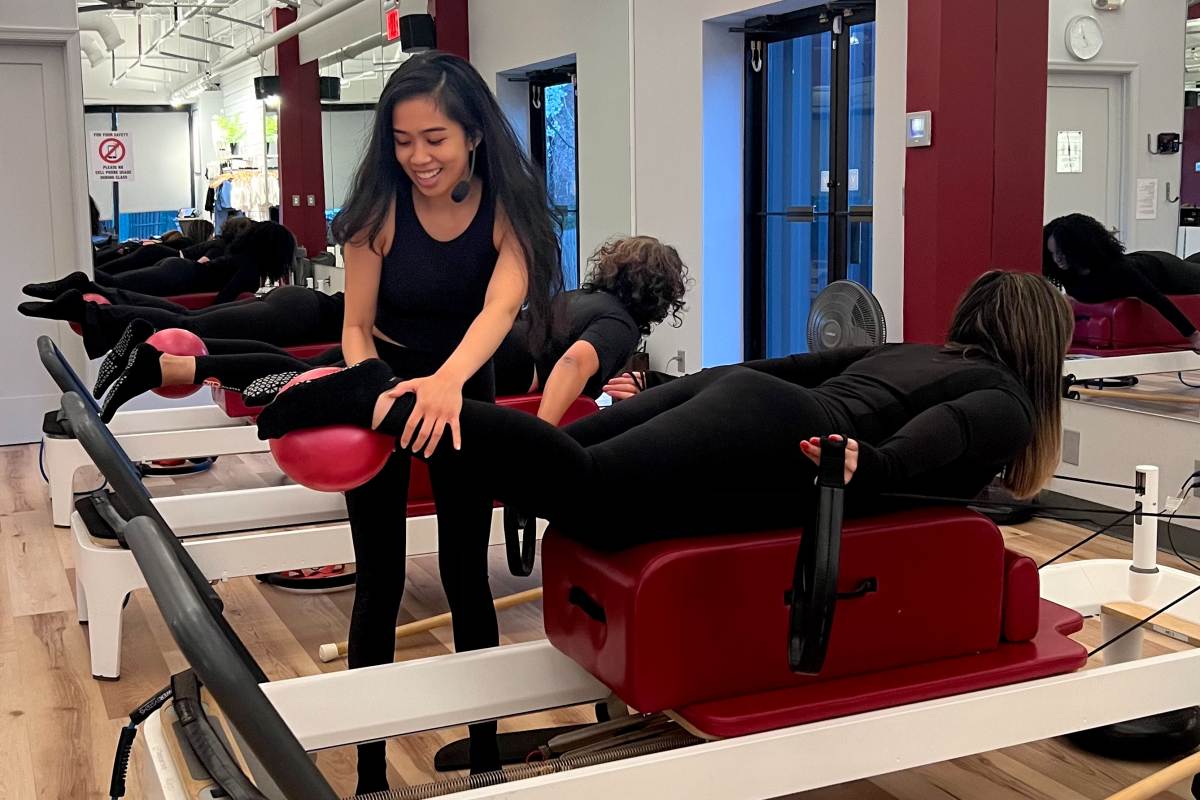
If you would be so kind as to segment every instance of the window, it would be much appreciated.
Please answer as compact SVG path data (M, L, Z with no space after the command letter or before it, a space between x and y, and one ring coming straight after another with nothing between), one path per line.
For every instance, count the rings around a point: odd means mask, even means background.
M529 74L529 97L531 153L535 162L543 166L550 199L561 219L560 243L564 290L579 288L580 276L578 182L577 113L575 67L571 65Z
M746 27L746 162L745 345L747 358L778 356L807 350L807 322L812 300L830 281L849 278L871 287L871 232L873 181L874 2L861 2L751 20Z

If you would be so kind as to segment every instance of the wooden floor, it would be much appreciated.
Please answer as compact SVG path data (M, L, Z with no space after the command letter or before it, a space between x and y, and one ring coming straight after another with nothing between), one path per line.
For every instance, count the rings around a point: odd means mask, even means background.
M38 473L36 445L0 448L0 766L0 800L79 800L105 797L117 734L130 710L165 685L171 673L186 667L147 591L135 592L126 610L122 678L114 683L91 679L84 628L76 622L71 555L67 531L50 526L47 494ZM1050 740L793 796L807 800L904 800L1042 798L1053 800L1099 799L1162 766L1108 761L1078 751L1062 740ZM323 664L315 657L319 644L344 638L352 593L306 596L285 593L245 577L217 586L233 626L272 680L342 669L345 663ZM152 491L159 495L276 483L278 475L263 457L222 457L213 471L200 476L151 480ZM464 733L457 729L408 737L388 744L393 786L436 780L430 765L434 750ZM405 621L446 611L434 557L420 557L407 564L408 588L400 618ZM1011 547L1042 559L1077 541L1082 530L1064 523L1040 521L1006 532ZM541 637L541 606L527 606L503 612L499 623L505 643ZM354 791L352 751L320 752L317 763L339 793ZM451 651L449 631L444 629L404 640L397 658L427 657ZM518 580L508 575L501 548L492 554L493 589L497 596L537 585L538 575ZM586 710L576 709L503 723L503 728L535 727L550 722L588 721ZM1128 557L1127 544L1102 539L1076 552L1084 557ZM1177 642L1150 635L1147 653L1178 648ZM1090 644L1099 641L1099 623L1090 622L1079 638ZM79 475L77 490L99 485L95 475ZM1181 784L1162 798L1189 798L1187 786ZM135 770L128 797L141 797Z
M1139 376L1139 381L1136 386L1114 392L1107 390L1108 395L1092 393L1081 400L1119 408L1153 413L1200 422L1200 370L1181 373L1164 373Z

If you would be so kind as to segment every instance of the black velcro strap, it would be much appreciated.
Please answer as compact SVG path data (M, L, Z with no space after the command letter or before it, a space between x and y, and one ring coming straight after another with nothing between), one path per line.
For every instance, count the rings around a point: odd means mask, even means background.
M135 516L126 508L119 495L107 490L99 490L79 497L74 505L92 538L118 541L123 548L128 549L124 539L123 531L112 525L106 515L101 510L101 505L106 503L121 517L127 520Z

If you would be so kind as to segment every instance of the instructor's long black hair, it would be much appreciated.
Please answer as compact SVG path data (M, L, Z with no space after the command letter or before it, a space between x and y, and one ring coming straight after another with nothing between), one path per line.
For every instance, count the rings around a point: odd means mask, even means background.
M332 222L332 233L339 245L351 240L373 242L382 230L390 203L401 187L410 188L411 182L394 155L393 110L396 104L416 97L429 97L445 115L462 126L470 139L477 139L475 170L507 217L523 251L529 273L526 312L529 316L531 347L538 348L548 335L551 322L550 297L561 289L562 279L556 221L541 172L532 164L486 83L469 62L451 54L434 51L414 55L392 73L378 100L369 146L357 171L347 202Z

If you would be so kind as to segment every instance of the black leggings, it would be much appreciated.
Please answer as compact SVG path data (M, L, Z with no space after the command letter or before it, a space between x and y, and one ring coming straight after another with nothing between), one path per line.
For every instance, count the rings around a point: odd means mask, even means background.
M367 483L346 493L356 564L356 590L348 639L348 667L353 668L393 662L396 641L394 631L404 589L406 554L406 501L411 461L410 452L397 450L380 474ZM430 463L430 477L437 511L439 571L451 613L455 650L462 651L497 646L499 639L488 574L488 550L493 502L488 486L465 475L459 462ZM442 364L440 360L376 339L377 352L399 378L429 376ZM490 362L463 386L463 395L472 406L492 408L496 390ZM386 769L384 741L359 746L359 776L373 776L378 786ZM471 726L473 759L482 748L495 748L495 722Z
M209 354L195 358L195 382L199 384L207 380L215 380L223 387L236 391L243 391L255 379L287 372L303 372L313 368L327 366L345 366L341 346L331 347L308 359L301 359L281 348L258 341L225 339L203 339Z
M139 305L109 305L87 304L82 322L85 348L92 359L101 356L115 344L129 323L136 319L144 319L158 329L175 327L189 330L204 339L251 339L282 347L339 340L342 322L340 313L332 320L334 306L317 297L315 290L299 287L285 286L274 289L262 298L225 303L198 310L172 310Z
M109 275L115 275L129 271L152 266L167 258L180 257L180 250L163 244L140 245L127 254L113 258L96 264L103 267L103 272Z
M1194 254L1185 259L1174 258L1164 253L1159 256L1159 268L1153 281L1156 287L1161 293L1169 295L1191 295L1200 294L1200 258L1200 253Z
M129 269L114 275L106 270L96 269L93 280L101 286L128 290L161 297L208 291L219 291L229 279L228 275L207 265L177 255L160 260L151 265Z
M707 369L646 392L559 429L529 414L466 399L460 416L462 450L440 446L430 461L431 470L453 463L469 484L489 487L491 496L552 522L570 536L607 549L670 537L765 529L802 524L804 488L811 485L816 469L798 449L801 439L852 430L845 421L832 418L809 390L754 370L735 366ZM381 428L393 435L406 422L411 403L397 403Z

